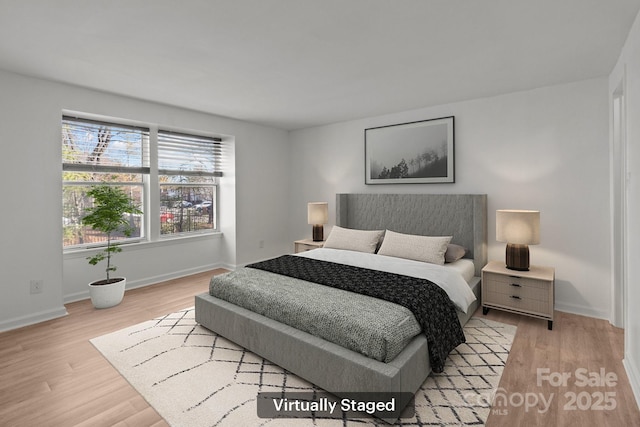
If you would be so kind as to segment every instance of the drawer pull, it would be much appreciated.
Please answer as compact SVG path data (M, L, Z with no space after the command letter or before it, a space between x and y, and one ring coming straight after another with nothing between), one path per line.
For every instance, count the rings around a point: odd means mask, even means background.
M512 295L511 297L512 299L516 299L520 300L521 298L518 296Z
M521 285L516 283L511 283L511 286L516 287L521 287Z

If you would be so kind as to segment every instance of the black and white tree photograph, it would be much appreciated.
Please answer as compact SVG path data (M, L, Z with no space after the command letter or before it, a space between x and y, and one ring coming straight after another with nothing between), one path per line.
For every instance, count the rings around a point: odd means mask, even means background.
M409 123L365 129L365 184L420 183L454 183L454 117L441 118Z

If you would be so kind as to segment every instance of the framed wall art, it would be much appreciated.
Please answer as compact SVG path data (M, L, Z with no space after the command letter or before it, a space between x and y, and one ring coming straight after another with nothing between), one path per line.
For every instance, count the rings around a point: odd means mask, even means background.
M365 129L365 184L441 183L454 183L454 116L420 121Z

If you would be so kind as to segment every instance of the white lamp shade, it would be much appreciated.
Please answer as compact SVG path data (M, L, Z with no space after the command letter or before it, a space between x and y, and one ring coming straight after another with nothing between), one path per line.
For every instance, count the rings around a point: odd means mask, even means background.
M496 240L500 242L504 242L512 244L533 245L540 243L540 212L529 210L496 210Z
M313 202L308 204L308 224L316 225L320 224L324 224L328 223L328 202Z

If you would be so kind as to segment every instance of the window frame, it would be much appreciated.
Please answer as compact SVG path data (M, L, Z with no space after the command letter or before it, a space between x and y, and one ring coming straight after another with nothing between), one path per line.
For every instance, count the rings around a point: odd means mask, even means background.
M220 170L223 157L224 145L221 138L217 136L210 136L203 133L188 131L178 131L162 127L158 129L156 136L156 155L157 161L154 165L157 169L157 180L160 199L158 205L159 212L157 217L160 224L158 236L162 239L169 239L173 237L182 237L219 232L219 178L223 176ZM162 186L172 186L184 188L211 188L213 193L211 202L213 206L211 218L212 222L212 228L163 233L161 216L162 212ZM211 182L190 182L191 178L211 179ZM168 181L161 181L161 177L167 177ZM178 181L171 181L169 177L175 177ZM206 144L211 144L210 148Z
M104 184L116 187L139 187L141 196L140 203L143 213L140 219L140 236L120 238L116 240L121 244L140 242L148 239L148 217L145 209L148 190L148 184L150 172L150 131L149 127L133 125L107 119L98 119L63 113L61 119L61 134L62 168L61 181L63 210L62 211L63 241L62 240L63 251L69 251L105 247L106 241L65 244L65 187L86 187L87 192L92 185ZM81 132L83 128L104 127L115 133L124 132L136 134L140 137L140 145L136 146L139 156L139 161L133 166L110 164L101 164L97 159L93 164L89 161L65 161L65 145L70 138L65 132L65 125L75 126L74 132ZM102 175L108 178L108 174L139 175L139 180L125 181L115 179L90 181L81 179L75 180L65 180L65 173L72 173L89 174L95 177ZM81 216L74 224L82 228ZM98 142L93 150L94 153L98 149ZM79 140L80 148L85 141ZM116 144L123 141L113 140ZM107 146L102 153L107 153ZM88 237L82 230L83 237ZM85 194L86 190L80 193Z
M165 127L124 119L95 115L86 113L63 111L61 123L61 135L63 119L70 119L120 127L140 128L147 131L146 154L148 161L145 171L142 175L142 182L107 182L114 185L141 185L142 196L141 205L143 212L141 222L141 236L122 239L118 241L122 244L155 244L174 240L191 239L199 239L221 234L220 225L220 192L221 184L220 179L223 175L220 164L225 161L225 140L219 135L203 131L183 130L175 130ZM215 140L219 148L215 160L217 168L214 174L215 180L210 183L166 183L160 182L161 171L159 167L158 151L159 147L159 138L162 133L178 134L199 139L208 139ZM161 209L162 203L160 193L162 185L178 185L200 187L211 187L213 192L212 228L207 228L198 230L163 234L161 228ZM63 252L67 254L90 251L106 246L106 243L84 243L76 245L65 245L63 240ZM62 188L66 185L92 185L97 183L92 181L64 181L64 172L70 171L72 167L64 165L63 155ZM97 172L91 166L80 166L76 169L90 169L90 172ZM121 168L109 167L111 172L122 172ZM61 219L64 223L64 210ZM62 141L61 147L65 145Z

